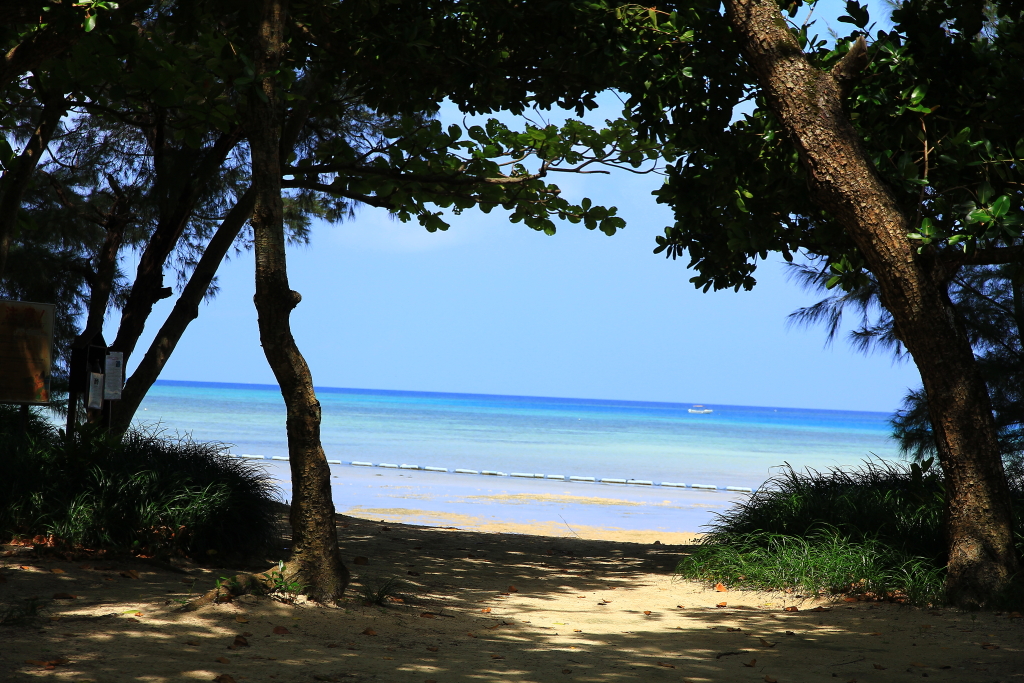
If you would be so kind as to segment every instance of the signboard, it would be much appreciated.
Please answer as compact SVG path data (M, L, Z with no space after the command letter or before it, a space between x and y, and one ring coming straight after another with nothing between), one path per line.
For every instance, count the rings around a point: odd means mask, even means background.
M87 399L87 407L90 409L101 409L103 406L103 397L104 375L101 373L89 373L90 381Z
M123 384L123 352L107 352L105 359L105 363L103 400L114 400L121 399Z
M52 304L6 301L0 301L0 403L47 404L50 400L50 387L54 317L54 308Z

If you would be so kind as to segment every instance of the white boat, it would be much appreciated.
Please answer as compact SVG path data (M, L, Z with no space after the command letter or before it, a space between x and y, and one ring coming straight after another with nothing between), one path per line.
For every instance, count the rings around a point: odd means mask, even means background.
M694 414L708 414L713 412L713 410L698 404L688 409L688 412Z

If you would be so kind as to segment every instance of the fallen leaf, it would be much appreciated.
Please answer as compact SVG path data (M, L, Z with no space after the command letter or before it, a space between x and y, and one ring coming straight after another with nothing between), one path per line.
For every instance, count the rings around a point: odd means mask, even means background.
M787 631L789 630L785 631L786 635L795 635L795 632L793 631Z
M377 634L375 630L369 627L368 627L361 633L364 635L372 636L376 636Z
M291 634L290 630L283 626L275 626L273 629L273 633L278 635Z
M879 636L883 635L879 632L873 632L868 634L868 635L873 636Z
M776 643L770 642L763 638L759 638L759 640L762 646L770 648L775 647Z
M438 652L439 648L436 646L427 646L427 650L431 652Z
M233 647L249 647L248 641L246 637L241 635L236 635L235 639L234 637Z
M742 666L750 668L755 667L757 659L753 659L749 661L751 662L744 662Z
M185 644L191 646L199 646L200 642L193 640L189 640L191 641L185 641Z
M415 571L409 570L411 571L407 571L407 575L413 576L416 577L420 576L420 573Z
M851 603L858 602L857 598L851 597L845 597L844 602Z
M467 635L468 637L477 638L477 636L471 632L467 632Z
M330 643L326 646L329 648L338 648L342 647L342 645L334 643Z
M139 573L135 570L126 570L128 571L123 571L119 573L121 577L132 579L139 579L140 577Z
M645 610L643 613L648 616L649 616L653 613L649 610Z
M658 661L657 665L666 668L675 668L675 665L670 663L662 662Z
M438 616L434 613L430 612L424 612L419 616L422 618L426 618L433 619L437 617Z
M799 608L795 606L787 606L789 607L785 607L784 611L789 612L798 612Z
M980 646L984 649L990 650L999 649L1000 646L990 643L984 643Z
M767 683L777 683L777 679L774 678L768 675L765 675L764 680Z
M719 592L726 592L728 591L727 587L723 584L719 582L715 586L715 590Z
M514 593L518 592L518 588L513 585L511 585L507 588L508 593Z
M583 631L580 629L573 629L573 632L577 632L578 633Z
M79 596L65 592L53 593L53 599L77 599Z
M888 668L878 664L874 664L873 667L877 670L886 670L884 669Z
M677 608L682 609L684 609L684 606L682 605L677 605Z
M354 565L368 565L368 558L361 556L356 556L353 560Z
M505 657L501 655L497 654L492 654L489 656L493 659L504 659Z
M241 635L247 638L252 636L253 634L253 633L246 631L241 634Z
M489 613L491 612L491 608L484 608L480 610L483 613Z
M822 612L831 611L831 610L822 606L818 606L809 611L820 612Z
M727 603L725 602L721 602L716 605L716 607L723 608L727 606Z
M245 617L240 615L235 617L235 621L238 623L248 623L249 620Z
M54 567L50 569L50 572L56 574L64 574L67 572L63 569Z
M214 683L236 683L234 678L227 674L221 674L213 679Z
M219 657L214 661L216 661L223 664L229 664L230 662L229 658L223 657Z
M610 601L605 599L601 599L603 600L599 603L597 604L609 604L612 602Z
M567 668L563 669L562 668L562 673L565 674L571 674L572 672L572 670Z
M742 629L738 627L728 627L727 630L729 632L738 632L742 631Z

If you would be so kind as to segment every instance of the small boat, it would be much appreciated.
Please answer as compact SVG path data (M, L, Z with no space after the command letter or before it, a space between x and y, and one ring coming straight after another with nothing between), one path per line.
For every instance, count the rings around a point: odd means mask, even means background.
M694 414L708 414L713 412L713 410L705 407L702 405L698 404L688 409L688 412Z

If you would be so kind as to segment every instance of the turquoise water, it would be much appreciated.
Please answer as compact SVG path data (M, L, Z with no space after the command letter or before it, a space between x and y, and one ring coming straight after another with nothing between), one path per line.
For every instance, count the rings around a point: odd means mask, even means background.
M712 414L690 414L688 404L317 388L323 411L322 440L329 459L418 464L422 466L510 471L757 487L769 476L772 467L788 462L798 468L854 465L873 454L884 459L897 459L885 413L711 405ZM276 386L160 381L152 388L137 417L148 424L158 422L169 431L191 432L195 439L233 443L233 452L280 456L287 455L284 405Z

